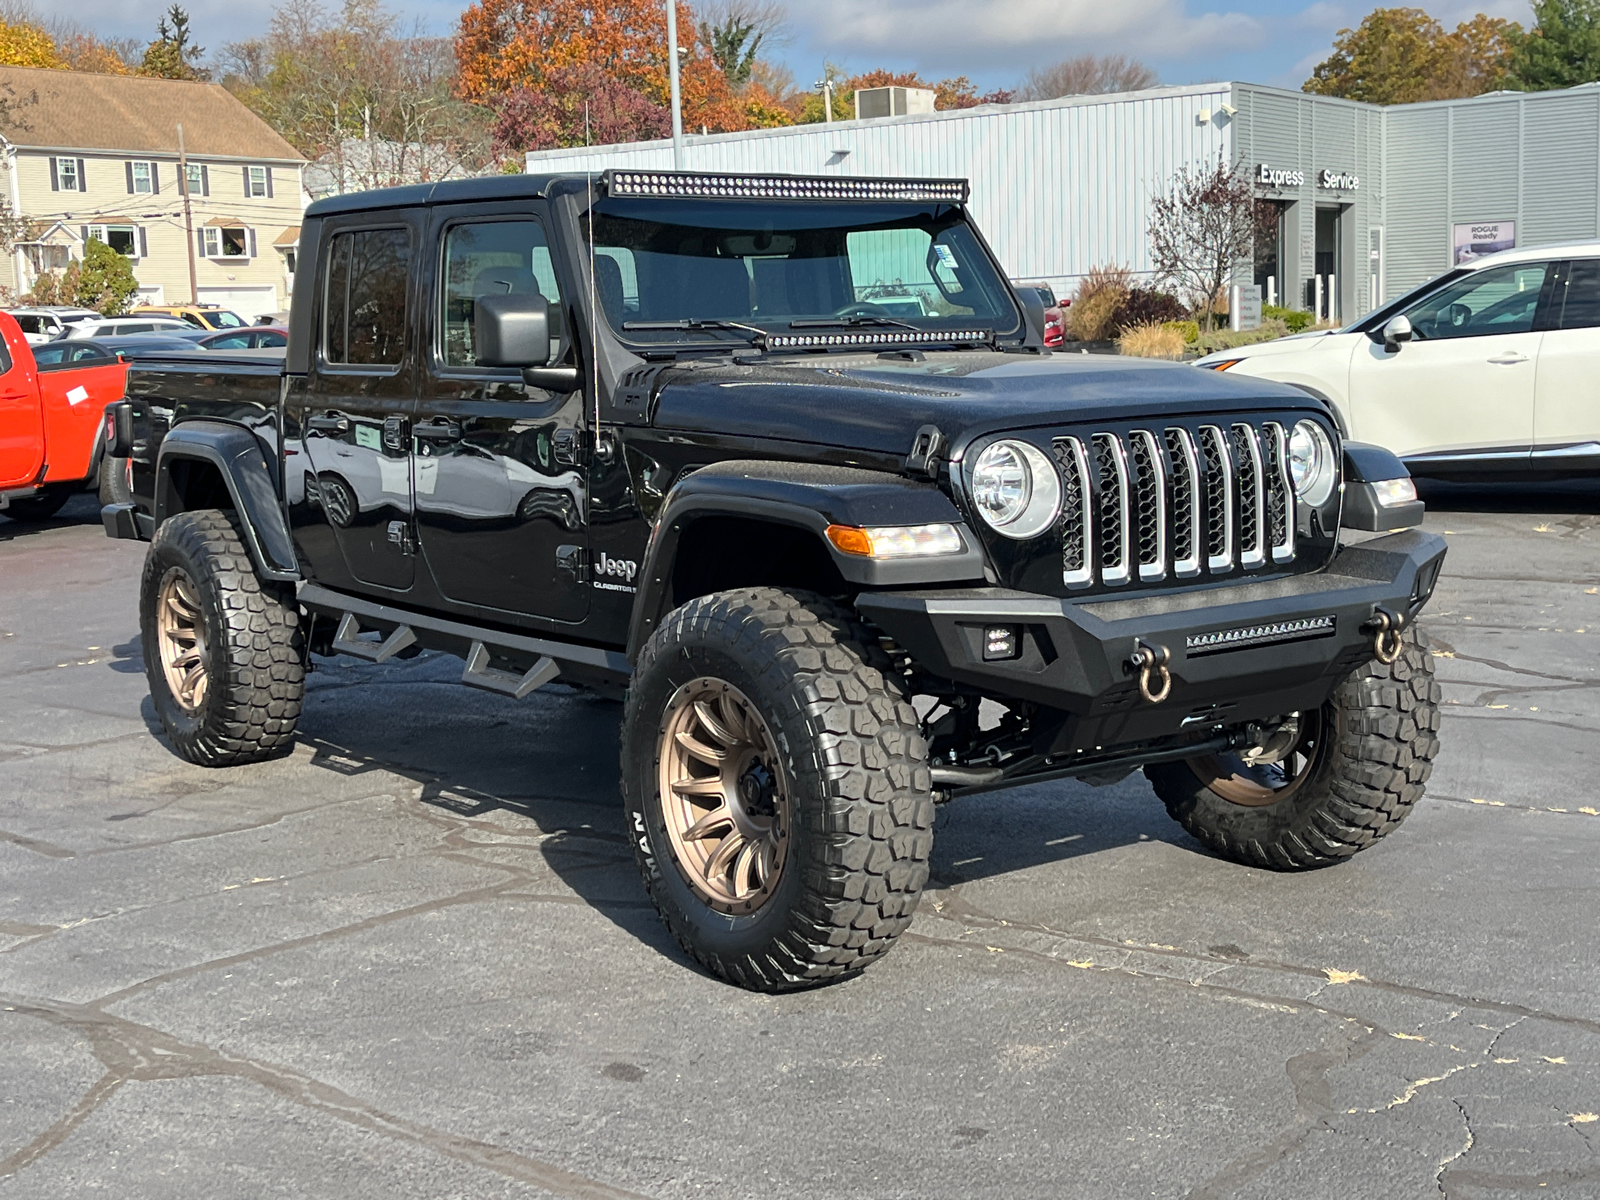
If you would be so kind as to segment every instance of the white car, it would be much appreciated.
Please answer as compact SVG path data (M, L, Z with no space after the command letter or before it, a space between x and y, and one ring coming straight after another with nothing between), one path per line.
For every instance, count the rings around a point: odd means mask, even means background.
M1600 469L1600 242L1501 252L1470 261L1340 330L1308 333L1208 355L1195 365L1291 383L1328 401L1348 438L1382 445L1401 456L1414 474L1457 478L1578 474Z
M69 339L101 338L134 334L165 334L175 336L192 331L194 327L181 319L149 316L140 317L130 316L108 318L98 316L94 321L84 320L69 326L63 337Z
M65 336L72 326L86 321L97 322L102 319L101 314L91 309L62 306L41 306L4 310L16 319L27 343L31 345L41 345Z

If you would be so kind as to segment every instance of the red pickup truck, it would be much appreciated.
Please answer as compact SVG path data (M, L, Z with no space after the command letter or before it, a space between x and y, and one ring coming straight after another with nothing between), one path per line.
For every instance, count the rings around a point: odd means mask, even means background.
M112 493L122 491L120 479L101 480L102 473L115 474L125 461L105 459L101 433L106 407L124 396L127 366L116 354L90 341L64 341L30 347L14 317L0 312L0 512L16 520L43 520L53 515L75 493L97 483Z

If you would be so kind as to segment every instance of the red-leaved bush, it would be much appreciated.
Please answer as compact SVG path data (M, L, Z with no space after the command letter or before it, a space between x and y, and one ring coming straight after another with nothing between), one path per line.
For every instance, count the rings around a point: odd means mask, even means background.
M517 88L498 98L492 136L497 154L514 156L524 151L586 145L603 145L646 140L668 136L672 125L668 111L597 66L584 64L546 70L541 89Z

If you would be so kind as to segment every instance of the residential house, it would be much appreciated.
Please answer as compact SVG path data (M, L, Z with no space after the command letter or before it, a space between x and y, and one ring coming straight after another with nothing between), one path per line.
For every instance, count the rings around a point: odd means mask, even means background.
M28 291L41 271L63 269L93 236L131 258L142 304L219 303L249 318L288 308L303 197L303 159L284 139L222 87L207 83L0 66L0 185L13 210L28 220L27 230L12 254L0 257L0 286L17 296ZM180 127L187 176L180 179Z

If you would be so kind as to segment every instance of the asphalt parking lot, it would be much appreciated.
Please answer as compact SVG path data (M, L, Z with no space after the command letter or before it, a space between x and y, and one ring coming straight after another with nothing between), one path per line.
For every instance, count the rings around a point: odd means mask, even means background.
M1427 798L1396 835L1342 867L1296 876L1254 870L1213 859L1168 819L1140 776L1104 789L1057 782L942 809L931 884L910 933L886 961L847 984L783 998L746 994L699 973L671 943L647 903L628 852L616 789L617 705L552 687L519 704L455 686L460 664L434 655L380 668L345 659L319 661L294 755L264 766L212 772L180 762L159 739L140 664L135 589L143 548L105 540L90 496L44 527L0 525L0 1200L18 1197L907 1197L1600 1197L1600 794L1592 780L1600 712L1600 487L1431 488L1428 527L1447 534L1452 552L1426 622L1446 698L1443 745Z

